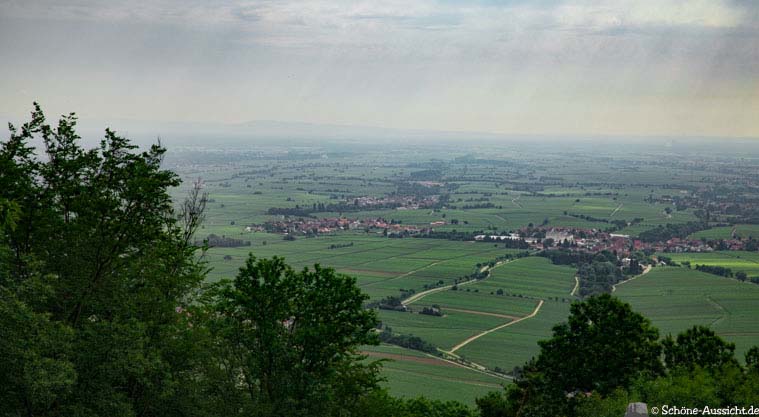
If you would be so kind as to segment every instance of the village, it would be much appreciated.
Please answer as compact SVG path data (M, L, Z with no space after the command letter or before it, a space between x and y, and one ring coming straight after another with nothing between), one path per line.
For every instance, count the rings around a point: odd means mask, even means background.
M624 256L636 251L675 253L692 252L711 252L717 250L729 250L736 251L745 250L751 240L735 238L726 240L712 240L672 238L665 241L647 242L632 238L628 235L609 232L594 228L558 227L538 226L540 227L524 227L518 230L504 234L475 234L464 240L471 240L477 242L491 242L524 241L530 249L539 250L558 248L591 252L612 251ZM427 225L407 225L393 219L389 220L381 217L371 218L327 217L325 218L285 218L245 227L245 232L260 232L277 233L292 237L311 237L351 230L362 230L368 233L372 231L387 237L421 237L435 233L435 229L452 223L443 220L431 222Z
M518 232L513 232L506 235L493 235L481 234L474 236L474 241L482 241L495 242L511 240L523 240L534 249L549 249L553 247L581 250L592 252L611 251L623 255L628 255L634 251L675 253L694 252L712 252L716 250L726 250L737 251L746 250L748 244L753 240L736 238L725 240L712 240L672 238L665 241L649 242L631 238L629 235L605 232L598 229L558 227L540 227L536 228L523 228Z
M260 232L279 233L286 235L314 236L333 233L346 230L378 230L382 233L388 234L397 233L413 234L422 233L430 229L411 225L405 225L395 221L382 218L367 218L363 219L340 217L330 217L328 218L308 218L286 219L271 221L258 225L246 226L245 231L249 232L256 231ZM445 224L445 222L434 222L429 226L437 226Z

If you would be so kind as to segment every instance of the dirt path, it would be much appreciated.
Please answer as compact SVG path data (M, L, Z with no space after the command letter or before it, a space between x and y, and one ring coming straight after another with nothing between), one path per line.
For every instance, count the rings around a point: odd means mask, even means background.
M574 296L579 288L579 279L576 275L574 278L575 280L575 284L573 288L570 293L570 296Z
M490 370L486 367L482 365L472 362L468 361L465 363L459 362L444 358L438 358L441 360L463 368L501 379L506 380L511 380L515 379L511 376L494 372ZM438 348L442 353L450 355L452 357L461 358L457 355Z
M411 271L404 273L400 275L392 275L393 277L389 279L371 282L358 286L362 287L366 287L371 286L382 283L386 283L392 281L403 278L432 267L437 265L451 260L466 257L471 255L466 255L458 256L450 258L437 261ZM360 271L359 269L355 271Z
M537 315L544 302L541 298L538 303L533 312L526 316L520 318L484 331L465 340L452 348L447 352L453 353L463 347L477 339L488 334L501 329L512 325L522 321L533 317Z
M620 203L612 212L609 217L613 217L623 206L623 203Z
M521 197L521 195L517 197L513 199L512 198L512 203L518 207L520 208L524 208L523 207L518 201Z
M485 367L481 365L473 363L464 363L455 361L448 359L435 356L425 353L425 357L420 357L408 355L368 351L363 351L360 353L370 357L384 359L389 359L399 361L406 361L435 366L442 366L462 368L504 380L514 380L509 376L492 372ZM480 383L471 381L456 379L451 379L457 381L469 383ZM493 384L488 384L496 387L499 385ZM488 383L482 382L483 385Z
M482 381L471 380L459 378L446 377L436 374L429 373L417 371L412 371L395 368L394 367L393 372L400 372L405 374L416 375L423 375L433 379L443 380L463 384L475 386L479 386L498 389L503 387L503 385L495 383L490 383ZM476 369L472 369L467 367L463 367L473 371L477 371Z
M456 351L477 339L488 334L533 317L537 315L544 303L544 300L540 299L533 312L526 316L516 318L512 321L503 324L487 330L473 336L467 339L445 352L455 356L455 351ZM579 286L579 280L577 276L575 276L575 285L570 294L570 295L574 295ZM484 313L490 315L495 315L501 317L510 317L503 315L498 315L491 313ZM650 270L650 265L648 269L643 271L642 275L646 273ZM477 313L477 312L462 310L465 312ZM448 308L448 310L456 311L456 310ZM481 311L480 314L484 314Z
M712 327L722 321L728 316L730 315L729 311L724 308L723 306L709 296L707 294L705 297L710 304L721 312L720 316L709 324L709 327Z
M651 271L652 268L651 265L647 265L641 273L630 278L613 285L612 288L612 293L614 293L619 285L621 285L636 279L646 274Z
M500 314L461 309L446 308L447 310L474 314L485 315L511 319L511 321L487 330L470 337L458 344L448 351L438 348L438 350L456 360L440 359L456 365L506 380L513 380L513 377L506 375L493 372L483 365L469 361L460 362L461 358L455 352L472 342L486 335L525 320L535 317L539 312L545 301L541 298L532 312L526 316L518 317ZM406 300L404 305L417 301L427 295L445 289L452 287L452 285L444 288L438 288L420 293ZM570 294L574 295L579 287L579 279L575 276L575 285ZM510 261L495 264L492 269ZM467 284L477 280L472 280L458 285ZM644 270L644 273L648 271Z
M446 259L447 260L442 260L434 262L424 266L408 272L395 276L389 279L371 282L360 286L365 287L375 285L381 283L385 283L406 277L413 274L424 270L449 260L451 259ZM456 258L451 258L452 260Z
M456 364L440 359L432 357L421 357L408 355L389 353L370 351L362 351L361 354L369 356L369 357L378 358L390 359L398 361L405 361L437 366L455 367Z
M489 316L509 319L514 320L519 319L519 316L508 315L496 313L487 312L471 310L463 309L459 309L447 307L444 307L444 310L447 311L459 312L471 314Z
M475 278L471 280L467 281L435 288L423 291L424 292L417 293L406 299L402 301L402 305L408 305L420 300L428 295L438 292L450 289L455 285L462 286L470 284L477 281Z
M428 295L438 292L447 290L451 288L455 285L460 287L466 285L482 280L473 279L471 280L457 283L431 289L423 291L419 293L415 294L400 303L405 306L413 303L420 300ZM512 260L509 261L499 262L494 266L490 268L486 266L481 269L481 272L490 271L504 264L509 263L514 261Z

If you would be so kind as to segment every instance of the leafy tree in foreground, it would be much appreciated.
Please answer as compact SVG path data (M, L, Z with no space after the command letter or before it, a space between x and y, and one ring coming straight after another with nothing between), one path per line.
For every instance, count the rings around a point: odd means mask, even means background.
M585 302L573 304L568 323L554 327L554 337L542 343L539 357L525 365L523 376L503 393L492 393L476 401L483 417L542 416L621 416L629 402L641 401L650 404L666 404L689 407L752 406L759 397L759 373L756 365L759 361L759 348L754 347L747 352L745 369L733 357L734 345L723 340L708 328L696 326L680 334L674 340L671 336L664 339L665 370L659 356L660 347L656 342L657 330L643 317L629 310L629 306L608 295L592 297Z
M363 398L358 405L358 411L355 415L362 417L475 417L476 415L473 409L455 401L445 401L429 400L422 397L410 399L404 399L391 397L385 390L379 390Z
M209 326L219 341L217 355L227 371L219 382L238 394L236 402L243 415L337 415L349 413L362 396L377 388L377 364L362 365L357 350L360 345L378 343L374 332L377 322L374 311L363 309L363 303L367 298L356 285L354 278L336 274L334 270L316 265L313 270L294 271L280 258L256 260L252 255L233 282L223 282L215 292L216 299Z
M746 352L745 357L746 365L748 369L755 372L759 372L759 346L754 346Z
M578 391L585 392L596 391L606 395L612 392L617 388L629 386L634 379L641 375L656 375L663 371L659 358L658 330L643 316L634 312L629 305L607 294L603 294L572 305L568 322L554 327L552 339L539 342L542 350L535 365L553 382L558 384L567 393Z
M204 264L198 260L192 238L202 220L206 197L195 187L177 213L167 190L180 184L175 174L160 168L165 149L155 145L143 152L109 129L97 149L81 148L74 115L65 116L54 126L49 125L37 104L30 121L18 129L10 125L11 137L0 145L0 406L0 416L132 417L137 416L336 416L369 415L384 408L392 416L470 416L471 410L458 403L394 399L378 388L378 363L365 363L357 351L359 345L376 343L374 312L362 308L365 297L352 279L318 266L312 270L292 271L280 258L256 261L251 257L234 282L224 282L210 291L203 291Z
M35 415L51 407L61 397L69 394L76 376L72 363L68 360L67 355L71 348L72 332L63 325L50 321L47 314L35 312L19 298L19 294L4 285L0 285L0 356L1 360L0 373L0 415L17 412L23 410L29 415ZM4 236L15 228L18 215L18 207L7 200L0 198L0 235ZM0 282L7 283L11 279L9 268L12 254L9 247L0 239ZM45 284L35 276L25 283L26 288L18 288L19 293L37 292L37 297L46 297Z
M175 308L189 301L203 277L203 267L196 260L189 238L198 222L179 222L167 189L180 183L173 173L160 169L164 149L156 145L143 152L108 129L98 148L86 150L79 145L74 114L62 117L56 126L49 125L37 104L30 121L18 129L10 125L11 137L0 145L0 208L2 214L0 300L2 334L0 368L5 372L0 393L3 415L98 416L152 416L191 415L198 412L191 393L195 373L183 345L189 332ZM200 213L193 212L184 217L197 218Z
M514 388L508 389L505 395L505 407L491 407L505 410L505 415L492 412L486 416L542 416L571 415L580 398L591 392L596 392L606 396L618 389L627 389L638 378L659 375L664 371L659 357L658 330L652 326L649 320L631 310L630 306L607 294L592 297L583 302L573 302L568 322L554 326L552 339L539 342L541 349L538 358L525 365L522 378L517 380Z
M707 368L719 368L728 364L737 364L734 354L735 344L726 342L715 334L715 332L704 326L695 326L678 335L675 340L670 336L664 339L662 343L664 348L665 362L669 369L675 369L681 367L692 369L697 366Z

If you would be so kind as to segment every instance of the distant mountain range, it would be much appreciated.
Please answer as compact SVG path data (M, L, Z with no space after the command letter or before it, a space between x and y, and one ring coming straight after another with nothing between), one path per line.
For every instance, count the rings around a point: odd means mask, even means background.
M391 143L401 141L405 143L479 143L508 142L519 143L556 142L564 144L590 142L607 145L636 144L653 144L670 149L686 144L690 147L697 144L713 145L715 140L723 139L720 146L735 146L756 145L758 141L754 139L733 139L726 143L725 138L668 137L570 136L515 134L514 135L482 132L387 128L371 126L326 124L262 120L233 124L202 122L172 122L125 119L100 120L80 119L78 131L88 145L94 145L102 138L105 127L109 127L140 145L154 143L159 137L166 146L199 146L214 145L235 147L259 144L304 146L327 142L340 143L373 144ZM19 119L0 115L0 138L4 139L8 137L7 120L19 124Z

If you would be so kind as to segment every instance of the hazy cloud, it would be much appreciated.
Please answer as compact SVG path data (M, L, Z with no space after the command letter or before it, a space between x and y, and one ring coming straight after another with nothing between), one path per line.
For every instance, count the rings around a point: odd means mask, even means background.
M64 111L73 110L99 117L127 116L137 118L234 122L255 119L295 120L420 128L485 130L514 133L589 133L759 135L759 73L759 5L751 0L591 0L371 1L195 1L0 1L0 54L5 58L0 67L0 88L8 92L0 102L0 112L13 113L28 107L29 99L38 99Z

